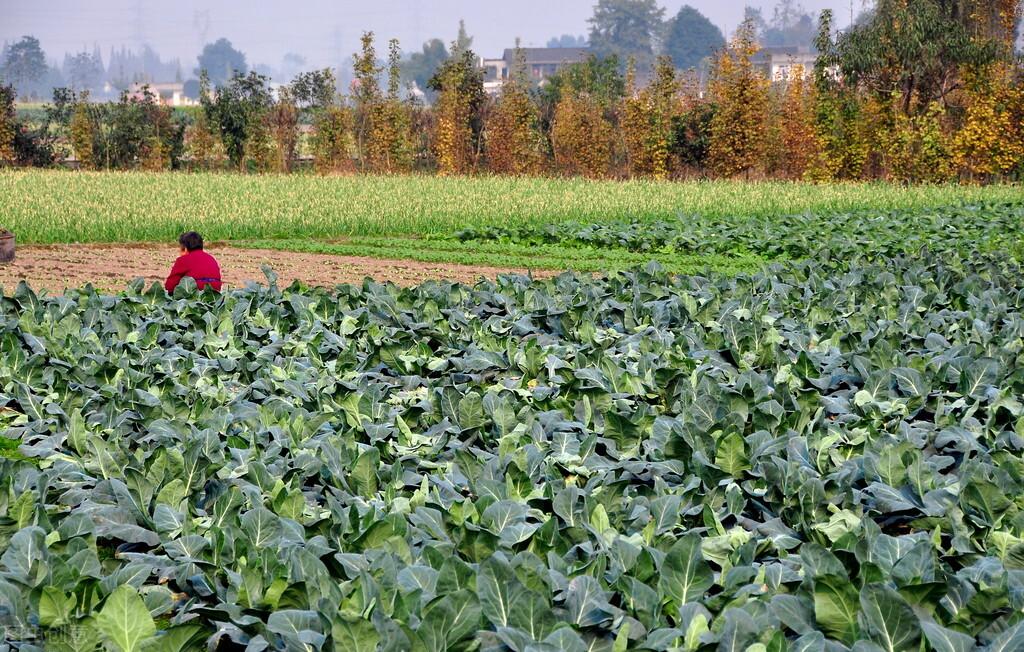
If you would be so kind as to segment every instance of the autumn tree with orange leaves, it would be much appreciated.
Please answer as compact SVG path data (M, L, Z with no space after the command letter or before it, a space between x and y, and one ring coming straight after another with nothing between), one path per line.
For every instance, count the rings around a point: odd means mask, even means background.
M388 89L387 96L377 100L370 110L370 132L367 147L369 168L377 172L394 173L408 172L413 166L412 119L410 108L400 99L400 63L401 53L397 39L393 39L389 42Z
M654 81L641 91L636 89L635 70L631 61L627 75L627 87L621 113L621 126L625 142L630 174L635 177L668 178L673 168L670 154L673 132L673 118L681 113L679 95L680 85L670 58L661 56L656 63Z
M565 174L599 178L607 176L612 163L614 134L611 122L605 117L603 105L590 93L572 90L564 93L556 108L551 131L552 146L556 168Z
M475 124L479 117L479 110L484 101L483 79L473 52L454 43L452 54L430 81L430 88L440 93L435 106L433 147L439 175L465 174L472 171L476 162L476 140L478 136Z
M710 94L717 107L711 126L710 165L714 172L723 178L750 172L761 164L766 142L766 126L768 117L769 83L765 76L755 68L752 58L759 48L756 42L754 25L747 20L738 30L728 47L717 56L713 66L709 87Z
M539 111L530 96L525 56L521 48L517 46L515 64L510 77L502 86L500 96L488 118L485 130L487 163L490 171L499 174L523 175L540 173L545 157L545 144L544 137L539 128Z
M1024 89L1012 83L1012 72L1005 64L978 71L968 79L967 88L964 94L965 110L963 122L953 139L954 160L958 168L971 180L985 181L999 175L1008 173L1024 164Z

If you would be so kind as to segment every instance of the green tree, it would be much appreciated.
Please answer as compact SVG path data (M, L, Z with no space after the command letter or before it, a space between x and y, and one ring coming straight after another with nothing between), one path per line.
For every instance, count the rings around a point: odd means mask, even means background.
M717 107L711 123L711 139L709 153L712 168L721 176L728 177L747 172L761 163L765 145L769 89L769 83L753 65L751 59L757 50L754 24L748 21L741 25L728 48L720 53L715 62L709 86L709 95Z
M303 109L313 110L331 105L334 101L337 91L337 83L333 71L329 68L300 73L293 80L290 85L290 93L297 106Z
M267 78L251 71L248 75L236 74L218 90L214 97L207 96L201 99L203 108L211 124L215 126L219 133L227 155L233 164L240 167L244 164L246 143L253 134L262 136L264 132L262 123L266 113L273 104L273 99L267 84Z
M618 103L625 92L625 80L621 72L620 61L616 55L601 58L591 54L586 61L568 65L549 78L539 91L543 104L556 105L564 93L585 93L603 105L608 106Z
M583 175L593 178L600 178L607 175L611 166L614 144L613 126L606 116L606 109L588 93L567 89L562 95L554 111L550 132L555 163L559 172L571 175Z
M670 152L674 118L679 114L681 106L679 100L680 85L673 65L668 57L662 56L657 61L654 79L650 85L639 91L635 90L634 73L631 61L627 84L627 91L623 106L621 126L626 146L630 171L633 176L647 176L659 179L666 179L672 171Z
M218 88L237 75L246 75L248 68L245 55L233 47L230 41L225 38L220 38L216 42L206 44L198 58L198 66L195 70L195 74L200 75L205 71L212 85Z
M715 51L725 46L725 39L720 30L696 9L688 5L684 5L675 17L668 22L664 45L664 53L671 57L676 67L681 69L696 68L706 59L712 56Z
M879 96L899 95L899 105L906 114L926 111L933 101L945 102L949 94L960 87L960 74L963 68L984 66L1009 53L1003 41L980 25L970 2L947 2L943 0L878 0L874 10L863 23L855 25L839 36L836 42L825 42L826 55L838 68L845 83L865 89Z
M361 51L353 56L355 77L352 94L355 122L355 133L357 149L361 168L366 169L368 162L368 144L374 129L373 121L375 117L379 117L379 108L383 100L378 80L381 70L377 60L373 32L364 32L361 38Z
M290 88L286 86L279 90L277 100L268 112L266 117L266 121L273 139L275 159L274 164L276 171L286 173L290 171L298 144L299 109L291 93Z
M560 35L562 36L550 38L545 47L552 48L580 48L587 47L587 38L581 35L577 36L569 34Z
M855 88L848 87L842 78L836 76L833 71L837 64L837 56L831 39L832 27L832 10L824 10L819 18L819 33L816 39L816 48L821 53L815 65L814 77L815 93L815 130L821 153L819 160L808 169L807 176L815 180L854 179L861 177L868 159L868 150L865 127L871 122L865 114L863 103Z
M716 108L714 104L706 101L697 101L673 119L669 152L680 165L703 174L707 168L711 139L711 130Z
M761 45L771 47L805 47L813 44L817 32L816 17L795 0L779 0L773 10L772 18L769 22L764 20L760 10L749 10L756 23L758 40Z
M97 165L95 153L97 129L95 124L95 120L89 105L88 92L83 92L76 101L70 125L70 141L77 161L81 169L90 170L95 169Z
M102 62L97 55L86 52L81 52L73 56L68 56L65 61L65 74L73 90L91 90L101 86L104 73Z
M458 31L453 52L463 52L471 50L473 42L473 38L468 33L466 29L464 20L460 19Z
M44 78L48 71L45 55L38 40L31 36L25 36L20 40L9 46L4 53L2 69L0 76L15 87L19 93L25 93L30 87Z
M0 166L12 164L15 160L15 137L18 126L16 122L16 115L14 106L16 93L12 85L0 85Z
M544 160L544 138L540 131L538 111L530 96L529 83L524 54L517 44L515 65L509 80L503 85L499 99L488 117L486 128L487 148L487 160L489 168L493 173L519 175L538 173Z
M403 77L414 83L418 89L428 94L429 99L434 100L434 91L430 88L429 83L433 76L443 63L449 59L449 53L443 41L439 39L432 39L423 44L422 51L412 53L404 63L402 73Z
M653 64L656 41L661 31L664 9L657 6L655 0L598 0L593 15L589 20L591 28L589 39L591 47L598 56L619 55L621 62L633 57L641 69L646 70L651 68Z
M141 94L122 93L119 102L90 105L90 111L95 117L94 158L96 166L111 169L130 169L140 166L151 171L177 167L184 150L184 123L170 107L162 105L148 87L143 87Z
M410 107L400 99L401 69L400 65L401 53L397 39L392 39L389 43L388 78L388 94L374 105L371 119L372 129L370 133L368 150L370 167L375 171L391 173L408 171L412 167L413 157L412 134L412 120Z
M350 152L352 124L351 112L344 106L337 102L316 110L313 122L314 131L311 140L311 148L313 152L315 170L321 174L338 173L351 173L354 168Z
M212 130L205 111L198 111L194 122L188 129L186 133L186 145L191 157L192 165L204 170L211 170L223 161L223 147L218 136Z
M434 149L440 174L464 174L472 170L476 160L482 123L479 111L485 100L483 88L483 73L472 50L459 50L457 42L452 44L453 56L441 66L429 83L430 88L439 94L435 110Z

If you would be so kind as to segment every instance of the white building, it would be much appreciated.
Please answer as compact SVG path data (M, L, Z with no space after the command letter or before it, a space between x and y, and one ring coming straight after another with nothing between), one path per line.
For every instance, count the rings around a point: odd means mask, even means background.
M808 80L813 74L814 68L819 55L808 47L765 47L758 51L752 58L752 63L760 69L770 81L775 82L789 81L794 78L795 73L798 68L802 68L804 78Z
M133 83L128 90L129 96L142 99L144 92L144 88L148 87L150 93L154 95L161 104L174 107L185 106L192 106L198 104L198 102L185 96L184 91L184 84L179 82L172 82L168 83Z
M573 64L585 62L590 54L589 48L522 48L528 77L535 82L540 83L546 80L565 67ZM501 59L481 59L481 66L484 70L484 90L490 94L497 94L504 82L508 80L516 64L516 49L506 49Z

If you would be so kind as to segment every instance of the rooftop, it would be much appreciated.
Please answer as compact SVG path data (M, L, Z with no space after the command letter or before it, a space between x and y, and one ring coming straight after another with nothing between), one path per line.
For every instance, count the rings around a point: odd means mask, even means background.
M580 48L522 48L527 65L576 63L586 61L590 53L589 48ZM505 49L502 58L507 62L515 62L516 49Z

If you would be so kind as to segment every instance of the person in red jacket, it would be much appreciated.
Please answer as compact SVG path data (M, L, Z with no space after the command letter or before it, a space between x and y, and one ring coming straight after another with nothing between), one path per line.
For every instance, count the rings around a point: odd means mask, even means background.
M214 257L203 250L204 243L202 237L197 232L191 231L182 234L179 238L181 254L176 260L164 285L167 292L172 293L183 278L187 276L193 278L199 291L208 286L219 292L222 286L219 264Z

